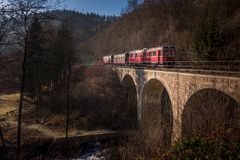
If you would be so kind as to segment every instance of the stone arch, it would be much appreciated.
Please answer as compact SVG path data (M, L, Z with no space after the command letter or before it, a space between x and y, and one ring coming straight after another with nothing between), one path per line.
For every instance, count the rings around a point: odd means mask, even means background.
M166 78L166 75L162 75L162 73L157 71L153 71L155 72L152 72L148 74L147 72L146 77L144 80L144 86L146 86L146 85L149 81L154 79L159 81L164 87L169 95L170 100L172 101L170 102L174 102L173 97L173 92L170 86L169 79ZM167 75L168 77L170 76L168 75Z
M220 90L210 88L206 88L197 91L190 96L185 105L183 109L182 120L182 131L181 133L183 138L188 138L196 136L209 136L217 132L221 129L228 129L230 128L239 130L240 126L240 117L239 113L240 111L240 107L237 101L233 97L226 93Z
M109 116L108 120L113 122L114 122L111 128L111 129L118 130L129 130L134 128L136 122L134 118L131 113L133 112L129 106L128 107L126 96L126 92L124 88L123 81L127 81L121 78L125 75L124 74L123 72L116 72L116 70L109 70L107 74L109 77L109 82L106 83L111 86L111 90L110 91L107 87L106 90L109 94L109 97L107 97L106 105L109 107L109 112L104 114L109 115Z
M126 78L130 80L131 78L131 80L136 87L136 83L134 77L130 74L127 73L123 75L121 81L122 84L125 79L126 81Z
M169 94L166 88L163 84L163 83L156 79L151 79L145 84L142 95L142 118L141 125L143 129L144 132L156 142L163 146L169 146L171 143L171 138L173 126L173 117L172 102L171 102Z
M137 99L137 92L135 84L133 79L131 75L126 74L123 79L122 81L123 95L124 106L125 106L127 111L127 115L126 115L129 121L129 124L127 124L131 127L129 128L136 129L138 125L138 120L137 115L138 117L137 104L138 106Z

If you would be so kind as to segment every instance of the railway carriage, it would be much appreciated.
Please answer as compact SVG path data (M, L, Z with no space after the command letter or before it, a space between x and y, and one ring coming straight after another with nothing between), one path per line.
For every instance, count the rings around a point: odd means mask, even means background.
M113 58L114 64L118 65L122 65L130 63L129 62L129 53L127 52L124 53L116 55L115 54Z
M143 54L145 51L143 48L142 50L138 50L132 51L129 52L129 64L142 64L143 62Z
M103 59L103 64L113 64L113 57L115 56L111 55L109 56L104 56Z

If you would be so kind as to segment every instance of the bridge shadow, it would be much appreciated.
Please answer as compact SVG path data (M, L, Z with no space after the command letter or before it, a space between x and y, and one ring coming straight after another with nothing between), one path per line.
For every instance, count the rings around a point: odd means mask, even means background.
M239 134L240 124L240 107L238 103L232 98L228 95L220 91L213 89L205 89L199 91L192 95L186 104L184 108L182 119L182 138L188 138L196 136L200 136L207 137L215 135L221 131L231 129L236 130Z
M149 136L149 138L160 146L165 147L169 147L171 144L171 138L173 126L173 114L171 101L169 97L169 95L166 89L163 84L159 81L155 79L152 79L145 85L142 96L143 117L142 118L142 127L144 128L144 132Z
M114 99L115 103L113 104L115 109L114 111L117 113L115 119L114 117L114 121L120 123L118 124L123 124L117 129L126 130L132 130L137 128L137 93L134 81L131 76L127 75L124 78L122 82L120 80L116 72L113 71L112 74L112 81L114 82L112 87L114 91Z
M123 80L122 82L123 94L123 101L121 102L125 103L122 105L126 107L127 114L126 116L128 117L129 123L128 125L130 125L132 129L136 129L138 127L137 112L137 93L136 88L134 82L134 81L130 75L126 75Z

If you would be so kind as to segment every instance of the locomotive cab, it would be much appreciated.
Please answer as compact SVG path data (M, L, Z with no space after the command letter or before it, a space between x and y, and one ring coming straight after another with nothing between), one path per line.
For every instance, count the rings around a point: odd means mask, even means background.
M163 47L162 52L160 56L160 60L159 63L164 66L171 66L175 65L176 50L175 47Z
M166 47L161 47L151 48L146 51L143 55L144 61L144 63L149 64L164 66L171 66L175 64L176 51L175 47L170 47L164 46Z

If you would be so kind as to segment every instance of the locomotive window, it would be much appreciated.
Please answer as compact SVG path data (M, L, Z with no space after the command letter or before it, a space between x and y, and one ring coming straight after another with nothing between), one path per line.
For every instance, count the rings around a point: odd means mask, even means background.
M135 57L137 57L137 53L136 52Z
M144 59L146 56L146 52L144 52L143 55Z
M169 56L169 52L168 49L165 49L163 53L165 57L166 56Z
M156 52L154 50L153 55L154 56L156 56Z

